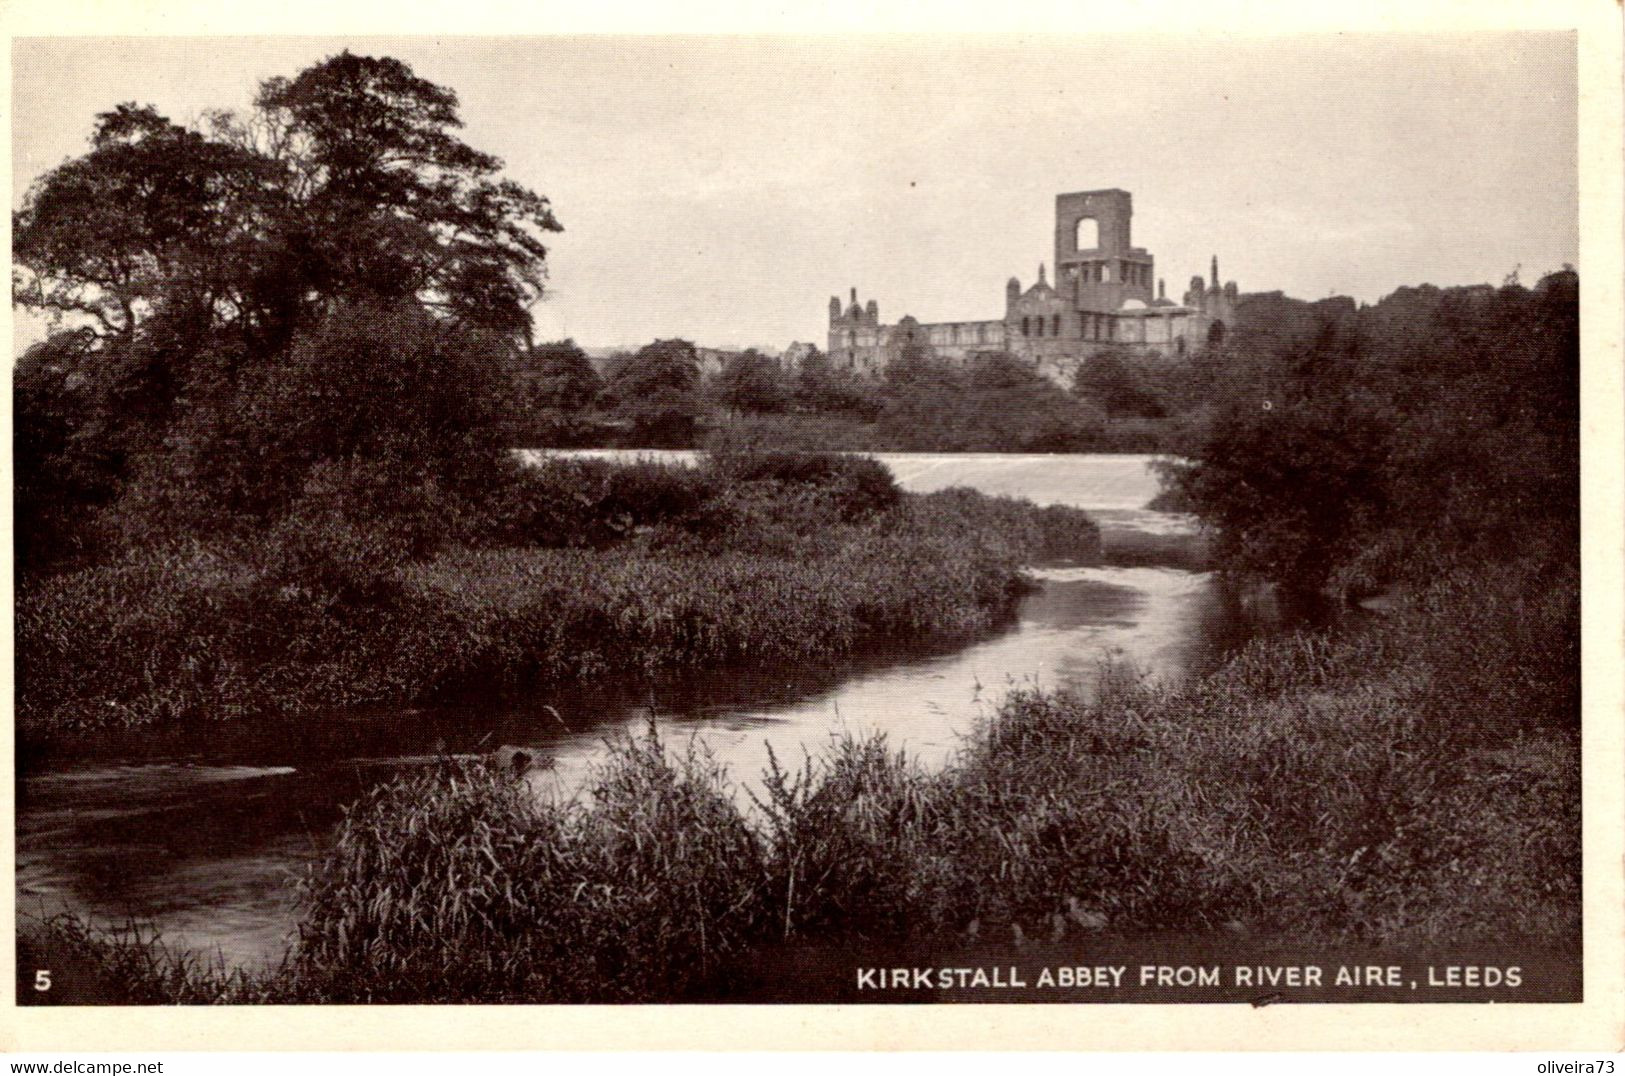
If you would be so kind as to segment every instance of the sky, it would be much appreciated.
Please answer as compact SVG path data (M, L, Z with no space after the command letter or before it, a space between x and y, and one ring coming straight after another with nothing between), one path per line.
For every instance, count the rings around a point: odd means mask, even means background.
M182 123L213 107L247 108L260 79L296 72L342 50L395 57L459 95L466 142L505 160L505 175L549 197L565 231L551 238L548 293L534 310L538 340L571 337L588 346L634 345L676 335L710 347L823 342L830 295L877 299L882 319L963 320L1002 317L1005 280L1016 275L1026 287L1052 255L1055 194L1112 187L1133 192L1133 244L1149 249L1173 299L1218 256L1222 276L1245 292L1279 290L1307 299L1340 293L1371 302L1402 285L1498 283L1516 270L1526 283L1578 259L1576 45L1571 33L826 36L624 37L39 38L12 41L12 208L41 173L84 151L95 114L125 100L150 103ZM19 317L14 336L24 345L44 331L37 321Z

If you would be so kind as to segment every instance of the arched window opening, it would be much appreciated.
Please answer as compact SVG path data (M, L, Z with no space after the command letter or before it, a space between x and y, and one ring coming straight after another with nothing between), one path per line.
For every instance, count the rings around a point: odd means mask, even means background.
M1052 316L1052 336L1060 337L1061 333L1061 315L1057 313Z
M1207 343L1211 346L1216 346L1222 344L1226 333L1226 327L1222 320L1215 320L1208 330L1207 337Z
M1075 250L1090 250L1099 248L1099 230L1098 223L1094 218L1084 217L1077 221L1075 233Z
M1110 282L1112 278L1111 267L1109 263L1106 263L1101 266L1101 282Z
M1030 317L1024 316L1022 320L1022 333L1024 337L1030 335Z

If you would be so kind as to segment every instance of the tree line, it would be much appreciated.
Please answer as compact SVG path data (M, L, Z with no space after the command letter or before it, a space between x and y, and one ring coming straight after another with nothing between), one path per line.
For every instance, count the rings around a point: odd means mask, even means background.
M1543 573L1577 575L1579 510L1579 280L1567 267L1533 286L1404 287L1368 307L1343 298L1307 303L1267 294L1246 302L1224 356L1207 370L1212 406L1171 475L1187 503L1213 527L1223 565L1304 588L1328 588L1355 594L1438 576L1455 562L1524 563Z
M618 436L630 444L687 446L703 441L705 428L741 423L823 449L883 449L897 451L1160 451L1172 448L1177 434L1206 403L1193 386L1206 355L1170 359L1109 350L1081 362L1069 386L1063 386L1012 354L991 351L964 361L945 360L924 346L907 349L876 377L837 364L816 348L791 365L752 349L727 354L713 373L703 374L699 350L688 340L661 340L596 364L574 340L537 344L522 361L513 435L530 445L571 444Z

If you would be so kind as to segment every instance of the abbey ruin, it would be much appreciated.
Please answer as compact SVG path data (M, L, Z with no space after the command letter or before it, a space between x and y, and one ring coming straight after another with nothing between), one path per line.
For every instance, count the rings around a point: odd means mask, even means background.
M1155 280L1153 255L1131 243L1132 198L1128 191L1107 189L1057 195L1054 243L1055 282L1050 282L1041 263L1036 282L1024 291L1015 276L1007 282L1003 318L989 320L923 323L907 315L894 324L881 324L877 302L860 306L855 287L845 308L836 296L829 300L828 354L833 364L876 375L908 347L925 348L938 357L962 361L986 353L1006 352L1031 362L1047 376L1066 384L1084 358L1107 349L1181 354L1200 343L1220 338L1233 321L1238 289L1234 281L1221 285L1215 256L1209 281L1194 275L1179 304L1166 298L1164 282Z

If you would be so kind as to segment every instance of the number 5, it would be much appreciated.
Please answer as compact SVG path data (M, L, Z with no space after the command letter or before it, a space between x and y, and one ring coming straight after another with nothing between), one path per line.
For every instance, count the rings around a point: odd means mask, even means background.
M41 992L48 991L51 987L51 970L37 970L34 982L34 990Z

